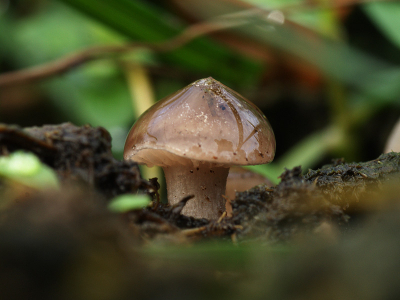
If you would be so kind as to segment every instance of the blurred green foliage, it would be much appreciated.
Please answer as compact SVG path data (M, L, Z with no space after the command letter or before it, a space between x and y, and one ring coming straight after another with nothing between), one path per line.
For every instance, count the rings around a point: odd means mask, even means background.
M56 174L53 169L44 164L34 154L17 151L9 155L0 157L0 177L9 181L13 181L26 186L37 189L59 188L59 182Z
M373 22L380 28L381 32L395 44L400 48L400 31L399 33L400 21L399 17L400 11L400 7L399 3L393 2L389 2L385 3L370 3L363 6L364 10L370 17Z
M135 40L159 42L164 41L175 36L184 28L178 20L169 15L142 1L118 0L120 1L106 0L99 1L93 0L61 0L118 31ZM228 79L231 82L238 84L242 82L252 82L256 72L259 68L247 58L239 56L225 48L207 39L199 38L189 44L169 53L160 55L160 60L199 72L205 72L214 76ZM243 72L248 76L242 76Z
M151 200L149 196L147 195L138 195L126 194L113 198L108 205L109 209L114 212L121 213L127 212L132 210L136 210L144 208L150 204Z
M66 7L55 2L47 5L42 9L28 17L21 19L6 15L1 22L9 34L1 41L8 53L12 53L13 62L18 68L22 68L47 62L80 49L99 44L120 43L126 41L122 36L99 25ZM54 100L54 104L68 116L68 120L80 124L90 123L94 126L103 126L111 130L115 127L123 126L131 121L132 113L129 96L120 70L114 61L105 60L88 63L85 67L44 82L41 88Z

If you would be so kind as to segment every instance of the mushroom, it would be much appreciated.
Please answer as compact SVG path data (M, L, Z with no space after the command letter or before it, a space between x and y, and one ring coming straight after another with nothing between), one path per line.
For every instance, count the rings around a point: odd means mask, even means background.
M126 160L132 160L150 167L157 165L163 168L165 175L167 187L168 201L170 205L175 204L188 195L195 195L194 199L190 200L182 211L184 215L200 218L217 219L225 209L225 200L222 196L225 192L227 178L230 166L237 166L263 164L270 162L273 158L275 153L275 139L271 127L263 113L253 104L237 93L214 79L210 77L195 82L158 102L146 111L137 121L129 132L125 145L124 156Z
M393 128L387 141L385 147L384 153L392 152L400 152L400 119L399 119Z
M261 184L265 184L268 188L274 186L273 182L264 176L242 167L232 167L229 172L227 180L226 191L225 196L230 200L234 200L237 192L242 192Z
M261 175L250 170L246 169L242 167L235 166L230 168L227 180L225 195L226 201L225 205L227 214L228 217L232 215L232 210L231 201L235 199L236 195L236 192L242 192L261 184L271 187L275 185L269 180L269 179Z

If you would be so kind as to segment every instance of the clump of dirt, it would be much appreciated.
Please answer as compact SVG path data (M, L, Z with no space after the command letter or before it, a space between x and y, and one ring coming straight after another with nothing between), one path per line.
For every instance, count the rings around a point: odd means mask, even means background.
M338 205L343 209L350 213L362 212L374 205L374 203L368 203L367 201L374 198L379 198L379 195L382 191L381 187L390 180L395 180L400 178L400 157L399 153L390 152L382 155L372 161L356 163L346 163L342 160L336 160L333 164L324 166L320 169L316 170L310 170L304 177L306 181L314 184L322 191L324 195L330 202Z
M231 202L233 211L232 221L236 224L240 224L244 228L240 232L240 237L255 237L272 242L277 241L288 240L298 233L309 232L320 226L324 222L332 222L338 225L346 224L348 217L344 212L341 207L330 202L324 194L323 190L306 180L302 175L301 168L297 167L293 169L285 171L281 176L281 181L277 186L272 188L261 185L244 192L238 193L235 200Z
M129 161L118 161L113 158L111 150L111 136L104 128L87 126L78 127L70 123L66 123L59 125L48 125L41 127L34 127L22 129L15 126L0 125L0 139L2 153L5 154L17 150L25 150L35 153L43 162L47 164L55 170L62 180L77 181L81 181L94 187L103 193L107 198L126 193L131 193L140 190L150 190L156 188L149 182L141 179L137 164Z

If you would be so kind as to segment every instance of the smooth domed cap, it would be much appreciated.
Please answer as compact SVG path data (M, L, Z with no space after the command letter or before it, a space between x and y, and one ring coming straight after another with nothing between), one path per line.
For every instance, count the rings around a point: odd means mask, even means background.
M166 166L173 164L182 164L208 162L229 166L234 165L251 165L268 163L273 159L275 152L275 138L271 127L265 116L256 106L234 91L210 77L195 82L158 102L150 108L139 118L130 131L125 144L124 157L149 166L155 165ZM182 158L190 161L183 161Z

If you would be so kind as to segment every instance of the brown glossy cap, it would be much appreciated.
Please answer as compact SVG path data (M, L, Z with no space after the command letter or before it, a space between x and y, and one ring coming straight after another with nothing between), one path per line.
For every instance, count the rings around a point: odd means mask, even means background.
M196 165L200 162L208 162L226 166L239 165L252 165L268 163L273 159L275 152L275 138L271 127L265 116L256 106L234 91L210 77L195 82L158 102L150 108L139 118L130 131L127 138L124 151L124 157L149 166L157 165L162 166L168 166L172 164L192 164Z

